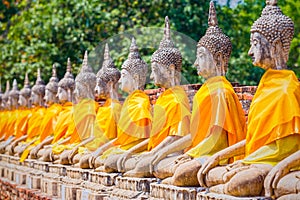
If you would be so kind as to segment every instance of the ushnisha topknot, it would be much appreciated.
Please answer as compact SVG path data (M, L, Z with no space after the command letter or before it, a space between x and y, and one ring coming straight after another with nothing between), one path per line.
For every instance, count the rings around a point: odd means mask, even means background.
M58 86L66 90L70 89L71 90L73 91L75 87L75 82L74 77L72 73L71 64L70 58L68 58L67 63L66 73L65 74L63 78L59 81Z
M254 23L251 28L251 33L257 32L261 34L267 39L269 43L273 44L273 42L279 39L282 42L283 46L283 50L286 57L287 59L289 53L291 41L292 41L294 33L294 24L292 20L287 16L284 15L281 10L277 5L277 0L267 0L266 5L262 12L261 17L257 19Z
M82 66L79 73L76 77L75 82L77 82L81 84L86 86L87 87L94 89L96 85L96 76L93 72L92 68L88 65L88 53L86 50L85 53L83 61Z
M7 79L6 85L6 89L2 97L2 99L3 101L7 102L9 98L10 84L8 80Z
M57 65L53 64L52 69L52 76L49 81L47 85L46 84L46 89L50 91L55 94L57 93L58 87L58 80L56 70L56 66Z
M107 43L105 46L104 56L104 60L102 66L102 68L98 71L97 75L96 75L99 81L103 81L105 84L111 81L115 84L117 83L120 78L121 75L119 70L116 67L111 57L109 51L109 47Z
M209 13L208 24L209 26L205 34L199 41L197 47L201 47L202 46L206 48L210 51L215 59L218 54L222 55L225 62L224 64L225 72L226 72L228 67L228 63L232 49L232 45L229 37L223 33L221 28L218 27L218 23L217 16L213 1L211 1L210 4Z
M9 95L10 97L18 100L19 96L19 92L17 82L15 78L13 81L13 88L12 89L9 93Z
M132 37L132 39L130 47L130 52L128 56L127 60L125 60L121 67L121 69L125 69L127 71L132 75L137 74L139 75L139 87L140 89L144 89L145 81L146 83L146 78L148 70L148 66L144 60L141 57L139 53L138 47L136 43L136 41L134 37Z
M45 84L43 80L41 79L40 68L38 68L37 73L37 78L35 84L32 88L32 92L33 92L41 96L44 96L45 94Z
M175 67L175 70L179 72L181 71L182 65L182 56L180 52L175 46L174 42L171 40L170 31L170 25L168 15L167 17L166 15L165 20L164 36L160 43L158 50L156 50L153 54L151 58L151 63L155 62L161 64L162 66L169 67L172 63Z
M28 99L29 97L30 99L31 93L30 85L28 77L28 73L26 72L24 81L24 85L22 89L20 91L20 96L21 94L24 98Z

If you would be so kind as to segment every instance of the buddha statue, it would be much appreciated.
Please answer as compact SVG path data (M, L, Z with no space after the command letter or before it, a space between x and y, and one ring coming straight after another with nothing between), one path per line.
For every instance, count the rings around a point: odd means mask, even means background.
M197 173L206 158L223 149L244 139L246 135L246 126L244 112L237 96L232 86L225 77L227 71L229 59L232 47L229 37L225 35L219 27L213 1L210 6L208 23L209 27L204 35L200 40L197 46L197 57L194 65L196 66L199 75L206 79L205 83L201 87L199 91L194 95L192 113L190 126L191 134L188 134L172 144L165 147L155 157L153 161L154 169L153 173L157 178L164 179L161 183L179 186L198 186ZM172 156L171 154L184 150L184 154Z
M98 103L94 101L94 91L96 84L96 76L93 72L92 68L88 64L88 55L86 50L84 57L82 66L78 75L75 80L75 86L74 93L77 104L75 105L73 110L71 123L68 132L70 139L63 144L58 146L59 147L52 148L53 153L57 155L63 150L63 151L59 156L59 160L55 163L66 164L73 164L73 158L78 152L79 147L83 146L93 141L97 135L101 132L98 125L95 122L96 114L98 107Z
M8 104L9 94L10 88L10 84L8 80L6 83L6 89L3 95L2 96L2 108L5 110L1 112L5 113L7 116L10 115ZM1 127L0 137L0 141L4 141L5 139L5 135L7 128L6 130L6 126L8 122L8 117L6 117L1 123L2 129Z
M208 186L212 192L223 193L235 196L254 196L263 195L264 191L264 179L269 172L278 162L300 149L299 127L300 107L299 105L300 99L299 95L300 91L299 83L297 78L293 71L287 69L286 63L288 59L288 55L292 38L294 33L294 25L292 21L289 17L285 16L277 5L277 1L273 0L271 1L266 1L266 7L263 9L261 17L255 21L251 28L250 49L248 53L252 58L253 64L266 70L266 71L261 79L251 104L248 117L248 126L246 139L215 154L204 163L198 173L198 179L201 186ZM221 160L230 158L241 154L245 154L245 158L230 165L226 166L218 166Z
M148 151L136 157L133 163L133 159L124 162L125 159L121 158L122 160L118 161L120 171L124 170L127 172L123 176L138 177L152 177L152 160L159 153L161 149L173 143L189 133L190 119L190 107L186 93L179 85L181 76L182 58L180 51L176 48L174 43L171 39L169 19L166 16L165 23L164 36L160 43L158 50L155 51L151 58L151 66L152 72L150 77L154 80L155 85L162 87L165 91L158 98L153 108L153 121L149 139L142 149L142 144L135 146L134 153L140 152L138 150L145 149Z
M30 99L31 95L31 90L29 81L27 72L25 75L24 84L23 88L21 89L19 93L18 104L19 113L18 118L16 124L16 133L14 141L13 141L9 150L9 154L11 154L11 155L15 153L14 150L16 146L20 141L24 141L27 137L28 121L30 118L32 114L31 109L30 111L31 105Z
M141 57L139 53L135 38L132 38L128 59L123 63L121 68L120 89L129 94L123 104L117 124L117 137L107 144L100 147L97 151L93 153L89 161L91 167L95 167L97 171L103 171L110 172L115 171L117 167L116 163L120 156L136 145L145 142L150 135L152 119L150 101L148 95L143 92L146 79L148 68L147 64Z
M30 101L31 99L32 107L33 107L31 110L32 114L28 121L27 136L25 141L23 142L19 142L18 146L14 149L14 152L19 156L23 155L24 156L20 158L22 162L26 159L29 152L29 147L35 143L38 140L40 132L41 121L42 121L44 117L46 112L46 108L44 106L44 100L43 100L45 93L45 86L44 82L41 77L40 69L38 69L37 72L37 78L34 86L32 87Z
M75 123L71 123L72 118L72 114L73 102L72 104L73 96L73 92L75 88L75 84L74 77L72 73L71 63L70 58L68 58L66 72L64 76L58 83L57 95L59 102L62 107L57 119L56 125L53 132L53 138L49 137L48 142L44 142L45 145L38 151L37 156L40 160L46 161L48 162L53 160L52 147L62 144L70 140L70 135L72 132L71 130L69 135L68 133L68 128L73 126L68 126ZM47 145L49 141L52 145Z
M99 99L106 99L105 103L98 109L96 118L96 122L99 126L101 130L101 135L96 136L94 142L87 144L79 149L79 153L74 158L73 163L79 163L80 168L91 168L89 161L92 157L97 157L100 155L96 149L101 149L103 145L107 145L117 137L117 124L120 114L121 109L121 105L118 100L118 96L117 92L118 88L118 82L120 78L121 74L114 64L109 52L108 44L106 43L104 53L104 60L101 68L97 74L97 81L95 89L96 97Z
M33 159L37 158L38 151L44 146L49 144L52 142L53 138L54 130L57 123L58 116L62 109L62 105L58 103L57 93L58 89L58 81L55 64L53 64L52 69L52 76L49 81L45 88L45 94L44 99L47 106L46 112L44 117L42 121L41 122L39 139L32 146L30 152L30 158Z

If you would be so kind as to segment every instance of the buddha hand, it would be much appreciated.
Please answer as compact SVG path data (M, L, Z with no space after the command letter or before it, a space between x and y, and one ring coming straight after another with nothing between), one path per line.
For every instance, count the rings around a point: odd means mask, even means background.
M96 168L95 167L95 161L98 156L99 155L95 155L98 153L94 152L92 153L91 153L88 161L89 163L89 167L92 169Z
M72 149L68 156L69 163L72 164L73 164L73 158L78 152L78 147L74 147L76 148Z
M280 179L284 176L289 173L290 169L290 168L286 162L281 162L272 168L272 169L268 174L266 177L264 182L265 194L266 197L270 197L274 195L274 191L273 189L277 188L277 185Z
M197 175L200 186L205 187L207 187L205 181L205 179L204 181L206 175L209 171L210 170L218 165L220 160L220 157L218 153L215 154L207 159L203 165L201 166L200 170L199 170Z
M126 153L123 153L120 157L117 162L117 166L118 172L125 172L125 162L133 155L129 152L124 152Z

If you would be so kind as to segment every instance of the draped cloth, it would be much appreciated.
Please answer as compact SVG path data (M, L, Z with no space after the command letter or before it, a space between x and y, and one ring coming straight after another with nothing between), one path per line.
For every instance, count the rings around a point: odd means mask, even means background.
M246 125L245 114L242 108L242 106L232 86L224 76L218 76L210 78L206 81L195 95L193 101L193 107L191 121L192 148L186 153L195 158L206 155L211 155L246 138ZM225 134L221 132L225 130Z
M151 108L149 98L142 90L136 90L130 94L126 99L122 107L118 124L118 132L117 139L114 143L114 145L118 145L125 150L129 149L150 136L151 127L152 119L150 108Z
M62 106L59 104L52 104L48 109L47 107L46 113L41 124L40 131L41 132L40 139L39 139L41 143L47 136L53 135L55 127L57 123L57 120L58 116L62 109Z
M154 106L153 117L153 123L148 146L149 151L154 148L160 143L168 136L184 136L190 133L190 107L189 103L188 98L184 90L179 86L174 87L170 88L163 92L159 97L156 102Z
M257 90L250 107L248 121L248 130L246 140L246 156L244 162L249 163L255 163L262 162L274 165L283 157L285 157L300 149L300 140L297 136L300 132L300 89L299 82L294 72L290 70L278 70L268 69L263 76L260 82ZM291 142L292 137L295 139ZM259 156L256 151L260 152ZM268 157L270 159L264 159Z
M42 107L37 107L32 109L32 115L29 120L28 122L28 126L27 137L26 141L30 141L35 137L39 136L41 133L40 131L41 123L44 117L46 112L46 108Z
M5 140L6 140L11 136L15 136L16 134L16 130L17 120L19 116L20 112L19 110L11 110L10 112L9 119L8 119L6 127L4 131L5 131Z
M16 139L17 139L27 134L28 126L28 122L30 118L32 115L31 109L20 109L19 117L18 118L16 124Z

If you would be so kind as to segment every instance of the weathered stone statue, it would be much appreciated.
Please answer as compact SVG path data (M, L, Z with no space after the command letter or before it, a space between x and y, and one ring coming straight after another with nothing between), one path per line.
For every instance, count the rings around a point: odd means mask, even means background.
M179 140L168 146L160 150L153 162L154 165L159 164L154 167L154 175L161 179L172 176L162 181L162 183L180 186L195 186L199 185L197 178L197 173L206 158L223 149L244 139L246 135L246 126L244 112L238 98L229 82L225 78L232 46L229 37L224 34L218 26L216 13L213 2L210 3L209 19L208 23L209 27L205 34L200 40L197 46L197 58L194 65L197 67L198 72L206 81L195 95L193 101L193 107L190 127L191 133L183 137ZM185 149L189 151L182 155L178 156L171 156L171 154Z
M49 82L46 86L45 91L45 95L44 99L47 106L47 109L45 115L43 119L40 123L41 123L40 128L40 132L39 139L32 146L30 152L30 158L33 159L37 158L38 151L44 146L48 144L50 144L53 139L54 130L57 122L58 116L62 109L62 107L58 102L57 94L58 88L58 81L55 64L53 64L52 71L52 76L49 81Z
M96 118L96 122L99 126L102 134L97 136L93 142L87 144L79 149L79 153L74 158L73 163L78 163L80 159L79 167L83 168L90 168L89 161L92 157L99 156L95 150L103 148L104 142L107 141L106 144L107 145L114 139L117 137L117 123L119 119L121 109L121 105L118 100L118 96L117 92L118 86L118 82L121 75L119 70L115 66L111 57L109 53L109 49L108 44L105 44L104 59L102 67L97 74L97 84L95 90L97 98L102 99L107 99L103 106L99 107Z
M2 106L4 110L3 113L8 116L10 115L10 113L8 105L9 105L8 103L10 87L9 81L7 81L6 84L6 88L5 92L2 97ZM5 117L1 123L0 142L1 140L1 142L5 140L5 137L7 129L6 126L7 126L9 122L9 118L7 117ZM5 147L4 149L2 145L2 147L0 151L4 152L5 151Z
M147 64L142 59L138 51L135 39L133 38L130 48L130 52L127 60L123 63L121 73L121 89L129 94L124 103L123 104L117 126L117 138L113 140L109 143L101 147L95 152L92 155L90 161L90 165L95 167L99 170L104 170L101 168L105 161L107 167L104 169L108 172L115 171L117 167L116 163L120 156L122 154L136 145L145 141L149 137L151 129L152 118L150 110L150 101L148 95L145 94L143 90L145 85L148 68Z
M159 97L154 105L152 129L150 135L149 141L144 145L149 152L143 154L134 160L132 159L128 161L130 165L126 164L122 160L117 162L122 162L126 172L124 175L134 177L152 177L152 160L154 156L159 153L162 148L173 143L190 132L189 128L190 118L190 108L187 95L183 89L179 87L181 74L182 58L180 51L175 46L175 45L171 39L169 20L167 16L165 19L165 25L164 36L160 43L158 50L154 52L151 58L151 65L152 71L151 76L154 80L155 85L159 86L166 89ZM134 150L141 149L142 145L137 145Z
M200 185L210 187L210 191L238 196L254 196L263 194L263 180L271 169L275 165L284 158L292 154L300 148L299 132L300 102L300 89L298 80L293 71L287 70L286 61L287 63L290 45L294 32L294 25L291 19L281 13L280 9L277 5L277 1L267 1L267 6L263 9L261 17L255 22L251 28L251 47L248 53L252 58L253 64L267 70L261 80L251 105L248 118L248 126L246 139L213 155L207 161L201 168L198 174ZM230 158L241 154L245 154L245 159L225 167L216 167L221 160Z
M21 161L24 161L28 154L29 150L24 150L30 148L28 147L38 140L40 132L39 133L40 128L40 124L42 120L45 115L46 109L44 106L44 100L43 100L45 93L45 86L44 82L41 78L40 69L38 69L37 74L37 79L35 84L32 88L31 93L31 97L30 97L33 108L31 111L33 113L28 121L28 125L26 141L21 143L20 141L18 146L14 149L14 151L18 156L23 155L25 156L21 158Z
M78 149L82 146L91 142L95 139L96 135L101 134L100 131L99 126L95 123L96 113L98 106L97 102L94 101L94 91L96 84L96 76L93 72L92 68L88 64L88 55L86 50L84 57L82 66L80 72L77 76L75 80L75 88L74 93L76 100L78 103L74 108L72 119L72 123L75 125L72 131L70 130L71 133L69 141L63 144L63 146L59 147L59 151L64 150L59 157L59 164L72 164L73 157L78 153ZM53 148L52 151L57 155L57 148Z
M74 132L71 131L72 125L72 114L73 102L72 104L73 96L73 92L75 87L75 83L74 78L72 72L70 58L68 58L66 72L63 78L59 81L58 85L57 96L61 105L62 105L62 109L58 116L56 125L54 131L53 135L53 139L50 146L44 146L44 148L40 150L39 151L37 155L41 160L46 161L51 161L55 158L53 158L52 147L54 147L58 145L63 144L69 141L71 137L70 135ZM69 127L70 131L68 132ZM51 138L49 141L50 142Z

